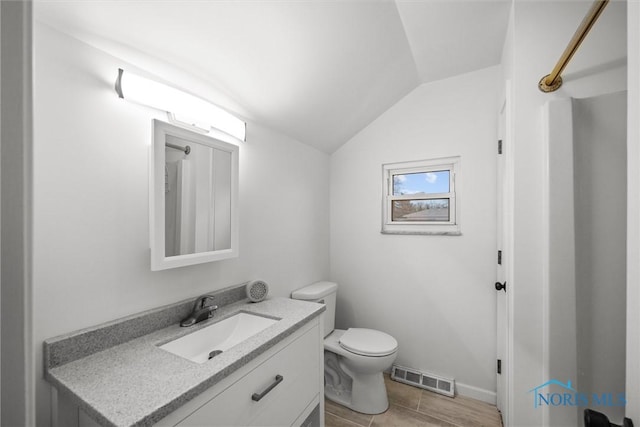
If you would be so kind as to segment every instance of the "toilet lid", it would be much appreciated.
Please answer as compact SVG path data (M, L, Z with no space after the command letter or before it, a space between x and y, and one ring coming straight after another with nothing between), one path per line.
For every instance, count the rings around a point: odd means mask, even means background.
M397 341L391 336L383 332L371 329L357 328L349 328L339 339L340 346L347 350L356 354L367 356L386 356L396 351L398 346Z

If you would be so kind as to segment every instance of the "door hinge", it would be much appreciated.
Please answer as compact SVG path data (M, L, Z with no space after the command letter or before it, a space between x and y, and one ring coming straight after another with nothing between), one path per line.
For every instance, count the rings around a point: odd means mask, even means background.
M501 374L501 359L497 359L497 374Z
M502 154L503 152L503 142L502 140L498 140L498 154Z
M497 260L498 265L502 265L502 252L503 251L499 250L498 249Z

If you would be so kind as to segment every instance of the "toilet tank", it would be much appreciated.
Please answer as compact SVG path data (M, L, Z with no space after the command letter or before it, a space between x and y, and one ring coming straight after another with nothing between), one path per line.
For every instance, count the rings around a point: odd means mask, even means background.
M335 326L335 314L336 300L337 284L333 282L321 281L304 287L292 292L291 297L293 299L303 300L325 304L326 308L324 323L324 332L323 334L325 337L333 331Z

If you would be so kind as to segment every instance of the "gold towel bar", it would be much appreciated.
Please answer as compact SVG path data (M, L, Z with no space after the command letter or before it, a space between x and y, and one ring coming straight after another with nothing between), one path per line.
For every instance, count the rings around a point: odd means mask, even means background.
M588 33L610 0L596 0L583 20L561 56L552 72L541 79L538 85L539 89L544 92L552 92L558 89L562 84L562 79L560 75L573 56Z

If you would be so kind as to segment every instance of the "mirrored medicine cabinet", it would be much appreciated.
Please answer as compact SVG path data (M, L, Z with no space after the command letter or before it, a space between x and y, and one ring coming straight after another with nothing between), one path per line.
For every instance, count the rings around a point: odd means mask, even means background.
M238 217L237 210L238 188L238 146L180 127L153 119L153 142L151 151L150 178L150 228L151 270L154 271L238 257Z

